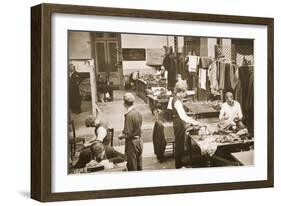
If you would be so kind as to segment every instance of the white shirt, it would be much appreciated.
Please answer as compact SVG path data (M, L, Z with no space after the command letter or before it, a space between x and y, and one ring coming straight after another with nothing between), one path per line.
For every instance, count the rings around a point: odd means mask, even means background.
M236 101L234 101L233 105L230 105L226 102L223 103L221 107L220 116L219 114L219 119L222 120L226 117L228 117L228 121L229 120L233 121L236 117L237 118L241 120L243 117L242 111L241 108L240 103Z
M107 130L103 127L99 127L97 130L97 135L96 139L102 142L103 142L104 139L107 135Z
M86 142L85 141L84 147L87 147L92 145L92 144L95 140L99 140L99 141L103 142L104 139L107 135L107 130L103 127L99 127L97 131L97 136L94 138Z
M187 115L183 107L183 105L181 101L178 100L176 101L174 106L181 120L182 120L187 123L191 124L196 125L199 123L192 118Z

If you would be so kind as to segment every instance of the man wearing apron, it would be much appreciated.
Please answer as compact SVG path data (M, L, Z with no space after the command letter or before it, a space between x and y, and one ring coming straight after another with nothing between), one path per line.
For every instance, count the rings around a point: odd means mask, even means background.
M182 158L184 154L185 133L186 129L186 124L195 125L199 125L199 122L198 122L192 118L186 115L181 99L185 96L186 88L184 84L179 84L175 86L174 90L175 94L172 100L172 114L173 124L175 139L175 165L176 169L178 169L184 166L182 162Z
M135 99L132 93L126 93L123 98L124 102L124 106L126 110L125 116L124 129L118 138L121 139L125 139L125 153L127 157L127 167L128 171L131 171L142 170L142 160L143 142L141 136L142 116L133 106Z

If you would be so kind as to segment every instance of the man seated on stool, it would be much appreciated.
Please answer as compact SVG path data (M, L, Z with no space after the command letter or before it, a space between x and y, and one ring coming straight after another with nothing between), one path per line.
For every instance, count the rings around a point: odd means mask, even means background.
M233 95L231 92L226 92L225 97L226 101L222 104L219 117L220 121L219 126L221 130L225 130L232 129L236 130L237 129L244 129L245 127L242 121L243 116L241 108L240 103L234 100Z
M109 145L111 140L108 134L108 127L105 123L101 122L101 120L97 117L89 116L85 121L85 126L88 127L95 127L95 132L96 138L92 140L91 140L83 145L86 146L91 145L91 141L92 142L96 140L100 140L99 141L104 143L104 145Z
M100 162L107 159L110 161L108 162L118 163L126 161L127 159L125 155L117 151L112 147L104 144L98 140L95 140L89 147L85 147L81 152L78 160L74 166L74 168L82 168L86 166L91 160L95 160L98 162Z

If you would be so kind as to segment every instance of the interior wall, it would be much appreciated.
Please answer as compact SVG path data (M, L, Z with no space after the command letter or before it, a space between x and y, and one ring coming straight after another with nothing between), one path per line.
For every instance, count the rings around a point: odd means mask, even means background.
M172 46L174 52L174 36L148 35L126 34L121 34L121 47L124 48L132 48L153 49L164 50L164 46L168 46L168 47ZM124 61L123 59L122 65L123 69L123 73L124 75L128 75L135 71L139 71L141 75L142 74L154 74L155 72L155 67L147 65L147 60L142 61ZM183 51L184 38L182 37L178 37L178 51L181 52ZM147 59L147 51L146 53L146 59Z
M78 32L74 31L76 32L69 32L69 55L69 59L88 59L92 58L91 55L91 45L90 32Z

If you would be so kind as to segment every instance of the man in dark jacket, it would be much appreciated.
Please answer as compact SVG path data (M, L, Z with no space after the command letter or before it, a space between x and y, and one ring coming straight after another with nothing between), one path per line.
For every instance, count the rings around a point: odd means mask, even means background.
M80 79L79 75L78 74L75 69L75 65L71 64L69 66L69 92L68 90L69 102L70 110L74 113L81 113L81 100L82 100L79 89Z
M124 162L127 159L125 155L117 151L112 147L104 144L98 140L95 140L90 146L83 148L83 149L80 154L78 160L74 166L74 168L81 168L85 167L87 163L88 163L92 160L97 160L95 161L100 162L103 160L107 159L111 162L116 163Z
M127 165L128 171L131 171L142 170L142 159L143 143L141 135L142 117L141 115L133 106L135 99L132 93L126 93L123 98L124 102L124 106L126 109L125 118L124 129L118 138L121 139L125 139L125 153L127 157Z

